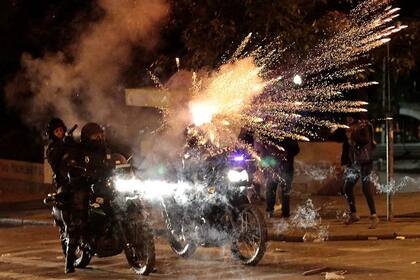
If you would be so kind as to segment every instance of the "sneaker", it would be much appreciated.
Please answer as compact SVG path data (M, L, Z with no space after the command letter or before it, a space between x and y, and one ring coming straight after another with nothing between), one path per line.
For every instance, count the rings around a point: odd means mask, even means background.
M355 213L351 213L345 221L344 223L347 225L349 225L359 221L360 219L360 217Z
M378 224L379 224L379 217L378 219L377 215L372 215L369 217L370 223L369 229L375 229Z

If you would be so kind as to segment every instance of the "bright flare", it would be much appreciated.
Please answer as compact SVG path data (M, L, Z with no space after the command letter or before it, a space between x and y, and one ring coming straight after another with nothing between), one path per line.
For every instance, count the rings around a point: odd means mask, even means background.
M199 126L212 121L214 115L224 114L225 115L234 115L240 112L244 107L252 102L253 97L257 96L263 91L265 83L259 76L260 70L254 63L253 58L249 57L227 65L223 65L214 75L203 81L204 85L198 96L190 104L190 112L192 116L192 121Z
M295 75L293 79L293 83L297 85L301 85L303 81L301 76L299 75Z

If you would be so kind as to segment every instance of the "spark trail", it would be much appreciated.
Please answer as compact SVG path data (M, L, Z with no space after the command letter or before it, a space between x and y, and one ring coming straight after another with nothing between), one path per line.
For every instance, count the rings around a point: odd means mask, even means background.
M287 70L279 74L276 70L275 63L287 54L287 48L283 48L279 39L267 44L258 46L253 50L241 55L251 38L251 33L246 37L230 59L218 69L206 77L199 79L195 76L194 93L189 107L192 120L217 147L227 147L236 141L239 130L244 127L252 131L261 140L267 142L288 137L303 141L308 141L316 136L316 127L336 128L344 126L321 117L315 117L313 113L366 112L367 102L346 100L346 93L358 89L378 84L374 81L357 81L356 76L364 71L368 65L358 62L366 53L388 42L391 35L407 27L393 25L399 9L389 6L387 0L367 0L356 6L348 15L346 23L340 25L333 36L320 42L306 57L288 65Z

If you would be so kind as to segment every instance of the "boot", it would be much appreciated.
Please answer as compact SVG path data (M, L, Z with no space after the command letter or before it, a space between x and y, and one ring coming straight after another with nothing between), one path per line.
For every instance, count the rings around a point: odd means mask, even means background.
M76 272L75 271L74 264L74 259L67 256L66 258L65 267L65 274L72 273Z
M345 221L344 223L347 225L349 225L359 221L360 219L360 217L355 213L351 213Z
M370 223L369 229L375 229L376 227L379 223L379 219L376 214L374 214L369 217Z
M65 263L65 272L66 274L75 272L74 264L75 260L75 254L76 248L75 246L71 246L73 245L72 242L68 241L67 243L67 247Z

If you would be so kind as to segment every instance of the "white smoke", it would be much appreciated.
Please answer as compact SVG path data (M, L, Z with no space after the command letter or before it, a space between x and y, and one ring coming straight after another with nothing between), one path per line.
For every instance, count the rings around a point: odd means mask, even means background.
M28 53L22 54L21 62L22 70L6 87L6 95L10 105L20 105L22 101L22 96L28 92L33 94L30 103L24 110L26 120L39 125L40 116L52 111L68 123L81 123L94 120L103 123L113 122L117 124L124 118L123 113L118 107L119 101L124 100L120 84L124 70L132 64L130 60L135 47L139 47L145 50L153 48L159 36L159 29L160 25L168 14L169 8L165 0L118 0L99 0L98 5L105 11L101 19L84 27L82 33L75 36L73 44L64 47L61 52L53 53L47 53L42 57L34 57Z

